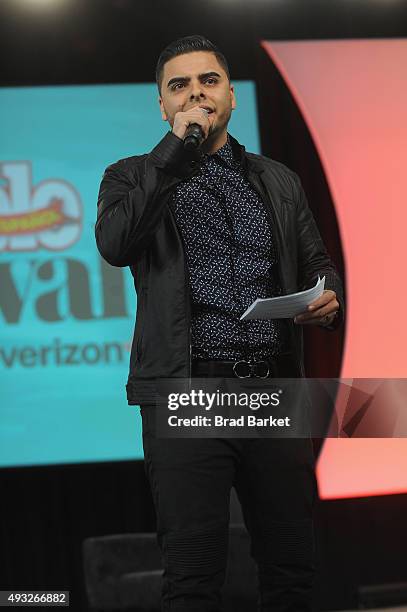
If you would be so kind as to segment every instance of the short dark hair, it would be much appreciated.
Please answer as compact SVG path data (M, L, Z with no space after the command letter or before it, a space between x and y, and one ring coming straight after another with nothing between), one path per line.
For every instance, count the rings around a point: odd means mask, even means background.
M161 95L161 88L164 66L168 61L177 56L197 51L205 51L214 53L219 63L225 71L230 82L230 74L227 61L225 57L215 44L202 35L191 35L176 40L172 42L161 52L156 67L156 80L159 91Z

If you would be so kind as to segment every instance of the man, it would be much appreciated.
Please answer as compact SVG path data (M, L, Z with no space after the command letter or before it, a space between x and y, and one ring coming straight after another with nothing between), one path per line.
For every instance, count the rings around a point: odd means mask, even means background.
M209 40L197 34L171 43L160 55L156 73L161 114L172 128L150 153L121 160L106 169L99 191L96 239L100 254L113 266L130 266L138 297L136 325L131 354L127 393L128 403L141 405L145 462L157 513L157 532L165 566L162 599L162 610L197 612L221 610L220 590L225 577L230 489L235 486L252 543L251 551L259 569L259 611L303 611L312 609L311 596L315 567L312 512L317 493L311 440L307 438L274 439L160 439L155 435L154 394L156 379L219 376L304 376L301 324L315 324L334 330L342 323L344 310L341 282L323 244L297 175L276 161L248 152L226 131L236 100L225 57ZM291 319L239 321L240 316L256 297L286 294L313 286L319 276L325 276L325 291L304 314ZM204 139L195 153L183 147L187 129L190 124L199 124Z

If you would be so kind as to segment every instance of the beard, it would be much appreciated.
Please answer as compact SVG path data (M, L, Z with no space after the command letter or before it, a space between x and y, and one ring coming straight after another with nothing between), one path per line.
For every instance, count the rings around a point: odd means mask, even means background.
M231 107L224 111L221 117L216 116L213 122L210 123L208 134L206 141L210 141L213 140L221 133L226 129L229 123L231 117L232 111Z

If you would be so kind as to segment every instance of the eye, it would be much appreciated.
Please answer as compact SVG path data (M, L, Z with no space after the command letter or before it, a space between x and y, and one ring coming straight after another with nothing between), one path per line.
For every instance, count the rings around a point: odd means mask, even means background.
M212 81L214 83L218 82L217 81L217 78L213 77L210 77L204 82L209 83L207 82Z
M179 87L177 86L184 86L184 84L180 82L178 83L174 83L176 84L172 85L171 90L174 91Z

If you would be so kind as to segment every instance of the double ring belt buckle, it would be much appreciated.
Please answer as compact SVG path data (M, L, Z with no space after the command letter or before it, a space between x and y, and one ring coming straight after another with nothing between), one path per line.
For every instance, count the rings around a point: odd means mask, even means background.
M268 362L264 360L254 361L239 360L233 364L233 372L235 376L241 378L254 377L263 378L267 378L270 372L270 367Z

